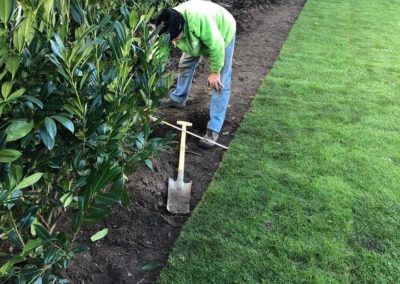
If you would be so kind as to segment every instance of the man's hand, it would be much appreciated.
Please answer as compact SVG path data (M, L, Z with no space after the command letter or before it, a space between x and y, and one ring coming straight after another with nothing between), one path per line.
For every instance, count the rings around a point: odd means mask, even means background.
M218 91L218 92L224 88L224 87L220 80L220 74L218 73L211 73L208 78L208 86Z

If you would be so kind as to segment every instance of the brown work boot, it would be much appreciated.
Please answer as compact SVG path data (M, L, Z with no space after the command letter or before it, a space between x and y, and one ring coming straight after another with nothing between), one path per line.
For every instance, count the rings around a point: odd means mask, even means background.
M219 137L219 133L213 131L209 129L208 128L205 135L206 136L202 137L211 141L203 140L205 139L200 139L198 143L199 146L205 149L209 149L214 147L217 146L209 141L217 142L217 141Z
M166 97L161 100L161 108L173 108L182 109L186 107L186 103L185 102L181 103L173 101L170 97Z

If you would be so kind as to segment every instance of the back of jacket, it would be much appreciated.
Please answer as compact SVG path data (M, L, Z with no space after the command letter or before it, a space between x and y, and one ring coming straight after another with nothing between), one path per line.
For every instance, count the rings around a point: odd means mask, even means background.
M173 9L177 10L184 17L185 25L181 39L176 46L184 52L194 56L205 56L210 58L210 66L212 72L220 72L224 63L224 52L225 48L231 41L235 35L236 31L236 23L232 15L224 8L216 4L209 1L197 0L192 0L183 3Z

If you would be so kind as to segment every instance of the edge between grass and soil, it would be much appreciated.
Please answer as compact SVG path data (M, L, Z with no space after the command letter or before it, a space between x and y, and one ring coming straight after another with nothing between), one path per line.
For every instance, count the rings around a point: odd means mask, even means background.
M339 0L335 1L308 0L289 36L274 67L262 85L247 115L236 134L209 188L182 231L168 262L159 279L160 283L394 283L400 279L400 240L397 236L400 229L400 194L399 190L400 170L400 103L397 92L400 81L400 36L398 32L400 21L400 7L394 0L368 1Z

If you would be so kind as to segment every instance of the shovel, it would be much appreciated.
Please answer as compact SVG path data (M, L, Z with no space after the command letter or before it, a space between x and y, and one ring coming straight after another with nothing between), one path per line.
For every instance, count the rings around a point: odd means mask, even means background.
M167 210L172 213L179 214L187 214L190 210L189 206L192 182L184 183L184 171L185 151L186 127L192 126L192 123L187 122L183 121L177 121L177 124L182 126L180 146L179 157L178 170L177 179L176 181L169 177L168 187L168 191Z

